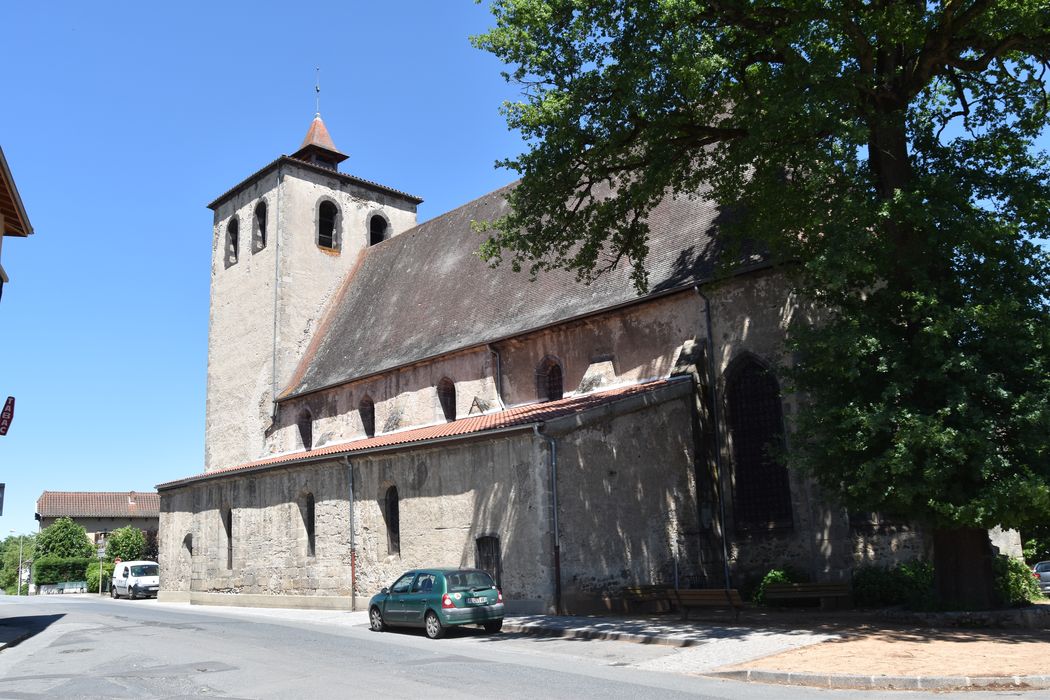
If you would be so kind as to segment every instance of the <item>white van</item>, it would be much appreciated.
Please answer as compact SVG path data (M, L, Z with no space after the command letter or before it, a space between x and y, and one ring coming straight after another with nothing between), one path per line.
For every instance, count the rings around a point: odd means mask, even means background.
M116 563L111 583L111 597L116 598L126 596L132 599L139 597L156 597L159 589L159 566L156 562L143 560Z

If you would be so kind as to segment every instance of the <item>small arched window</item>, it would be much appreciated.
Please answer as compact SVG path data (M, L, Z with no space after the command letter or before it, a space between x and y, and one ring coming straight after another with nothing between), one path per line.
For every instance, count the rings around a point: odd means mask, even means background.
M267 206L265 201L261 201L255 206L253 221L253 251L258 252L265 248L267 241Z
M454 381L446 377L440 380L437 387L437 392L439 401L444 417L446 421L452 421L456 420L456 394Z
M225 246L225 264L227 268L236 263L238 259L239 249L239 220L235 217L227 224Z
M309 410L304 410L299 413L297 421L297 426L298 430L304 450L308 450L312 449L312 416Z
M315 501L312 493L307 493L304 498L302 508L302 515L306 534L307 544L307 556L315 556Z
M391 485L386 491L385 495L384 512L384 516L386 521L388 540L388 555L400 555L399 499L398 490L395 485Z
M746 355L733 362L726 372L726 397L727 419L732 449L733 487L733 511L736 528L743 530L766 530L792 527L792 510L789 477L780 455L783 445L783 420L779 385L774 375L753 356Z
M375 409L373 400L369 396L365 396L360 402L358 408L364 431L367 437L374 437L375 433Z
M337 206L329 200L325 200L320 203L318 211L318 226L317 245L323 248L333 249L338 249L339 245L337 228L339 212Z
M563 399L563 374L561 364L553 357L547 355L541 362L536 371L537 394L539 401L553 401Z
M388 232L389 226L385 218L379 215L374 215L370 218L369 225L369 246L375 245L385 240L388 236Z

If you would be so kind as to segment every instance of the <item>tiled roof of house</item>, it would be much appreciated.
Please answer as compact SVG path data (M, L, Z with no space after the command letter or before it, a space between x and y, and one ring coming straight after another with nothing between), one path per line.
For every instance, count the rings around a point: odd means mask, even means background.
M636 301L641 298L629 278L630 268L623 263L588 286L577 281L575 273L559 270L542 273L531 283L527 272L515 273L507 262L494 269L476 255L483 238L471 228L471 222L497 219L508 211L505 195L509 187L498 190L368 249L341 291L281 399L301 395L461 349L495 341ZM722 215L709 198L684 196L666 199L649 214L649 252L646 262L652 296L712 279L719 253L714 235ZM761 262L757 257L745 256L740 266Z
M67 517L109 517L152 518L159 517L159 494L154 492L58 492L45 491L37 501L37 513L41 518Z
M469 436L517 428L525 429L558 418L587 411L630 397L648 393L682 380L678 379L665 379L614 388L581 396L574 396L555 401L523 405L497 412L467 417L453 421L376 436L246 463L215 470L184 479L159 484L157 488L161 490L215 477L337 456L346 455L418 443Z

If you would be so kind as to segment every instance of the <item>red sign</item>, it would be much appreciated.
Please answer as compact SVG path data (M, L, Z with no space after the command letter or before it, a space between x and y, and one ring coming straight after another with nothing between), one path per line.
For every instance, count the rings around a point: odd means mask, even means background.
M6 401L3 409L0 413L0 436L6 435L14 415L15 397L9 396Z

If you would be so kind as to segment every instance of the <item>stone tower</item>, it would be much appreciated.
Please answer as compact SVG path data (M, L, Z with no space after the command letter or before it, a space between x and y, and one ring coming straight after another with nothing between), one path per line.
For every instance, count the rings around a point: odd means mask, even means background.
M290 380L326 309L346 277L369 248L416 225L417 197L340 172L338 165L349 157L338 150L318 113L298 151L289 156L280 156L207 205L214 211L211 278L205 446L205 469L211 471L267 457L266 435L274 416L274 399Z

